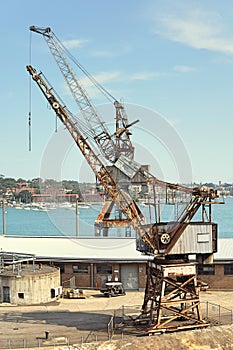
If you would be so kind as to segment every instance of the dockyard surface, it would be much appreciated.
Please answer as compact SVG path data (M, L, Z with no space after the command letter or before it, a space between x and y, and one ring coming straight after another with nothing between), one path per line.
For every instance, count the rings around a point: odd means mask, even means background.
M116 311L128 306L140 306L143 301L144 293L136 291L129 291L123 296L108 298L104 297L99 291L85 290L84 293L85 299L71 299L63 298L46 305L22 306L5 304L1 304L0 309L0 349L21 349L25 348L44 349L100 349L112 350L123 349L146 349L153 345L153 349L159 349L162 340L164 342L163 349L201 349L205 350L210 349L233 349L233 328L230 324L222 326L217 324L213 327L209 327L201 331L199 330L173 333L148 337L149 336L140 337L136 330L130 334L123 330L109 339L108 328L109 321ZM233 310L233 291L214 291L208 290L200 293L200 298L204 306L206 301L210 302L211 307L219 305L227 310ZM189 344L188 339L193 341Z

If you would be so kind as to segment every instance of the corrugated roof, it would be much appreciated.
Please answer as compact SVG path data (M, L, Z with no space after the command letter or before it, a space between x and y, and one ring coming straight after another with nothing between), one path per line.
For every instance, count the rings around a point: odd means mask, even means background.
M94 260L125 261L147 261L149 257L143 255L136 250L136 245L135 238L112 238L108 237L84 238L50 237L26 237L0 236L0 250L14 252L35 254L37 258L46 259L83 260L90 259Z
M134 262L147 261L150 257L143 255L136 250L136 245L135 238L122 238L100 237L95 237L85 238L81 237L77 238L57 237L26 237L4 236L0 236L0 249L4 251L23 253L30 254L35 254L37 258L44 259L73 260L94 260L123 261L129 261ZM214 261L220 261L233 260L233 238L220 238L218 241L218 252L214 254Z
M217 242L217 253L214 254L214 260L217 261L221 261L232 260L233 262L233 238L219 238Z

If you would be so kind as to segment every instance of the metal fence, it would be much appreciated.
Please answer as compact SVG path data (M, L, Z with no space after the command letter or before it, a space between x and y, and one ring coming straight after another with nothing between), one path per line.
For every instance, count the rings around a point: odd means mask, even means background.
M206 321L210 323L210 326L218 325L222 325L233 324L233 310L221 306L221 305L206 301L205 302L201 302L202 318ZM125 327L130 326L135 323L133 322L140 316L141 305L129 306L123 305L121 308L115 311L115 329L120 328L123 323Z
M232 324L233 322L233 311L230 309L221 306L221 305L206 301L207 302L201 302L202 317L206 320L212 325L223 325Z
M1 336L0 341L0 350L16 349L14 350L34 348L38 350L39 349L43 350L43 348L47 347L56 349L61 346L68 349L70 346L74 345L78 347L83 344L88 343L101 342L111 340L114 333L114 329L110 338L108 334L107 324L105 333L92 332L92 331L87 334L82 333L77 337L75 341L70 341L69 337L63 337L49 338L47 341L43 338L32 338L28 337L27 339L18 337L17 339L14 338L10 339L5 338Z
M0 348L1 350L10 349L29 349L27 348L43 349L43 347L53 346L55 349L55 346L64 345L69 346L69 338L65 337L61 337L47 342L45 342L41 339L24 339L19 337L18 339L0 339Z
M123 305L120 309L116 311L116 325L120 323L124 323L126 325L131 325L135 320L141 313L141 305L137 305L131 306Z
M101 332L95 331L88 331L85 333L80 333L75 342L73 339L71 344L69 337L46 338L46 333L44 338L33 338L24 339L19 337L10 339L4 338L4 334L1 335L0 342L0 350L11 349L26 349L31 348L42 349L45 347L50 346L55 348L55 346L63 345L69 347L69 345L80 345L86 343L105 341L110 341L114 338L117 339L138 334L138 330L135 326L135 319L137 319L140 314L141 309L141 305L136 305L132 306L122 305L122 308L116 309L106 325L106 330ZM218 304L213 303L206 301L208 302L201 302L202 317L212 325L225 325L233 323L233 311Z
M114 334L115 326L115 318L116 317L112 316L108 324L108 339L111 340Z

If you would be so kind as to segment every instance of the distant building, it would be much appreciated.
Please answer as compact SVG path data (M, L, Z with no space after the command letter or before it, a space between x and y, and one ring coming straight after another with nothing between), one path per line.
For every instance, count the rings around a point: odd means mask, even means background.
M75 203L77 198L77 194L69 194L65 193L59 194L54 194L46 193L44 194L33 194L32 197L34 203L48 203L55 202L62 203L66 202Z

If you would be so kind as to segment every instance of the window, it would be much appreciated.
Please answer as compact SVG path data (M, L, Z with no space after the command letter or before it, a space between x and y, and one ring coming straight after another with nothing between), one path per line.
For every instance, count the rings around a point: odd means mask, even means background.
M208 233L198 233L197 236L197 242L200 243L208 243L210 240L210 234Z
M215 265L198 265L198 275L214 275L215 273Z
M73 265L73 273L86 274L88 274L88 264L75 264L77 265Z
M109 275L112 274L112 267L107 265L103 265L105 264L101 265L97 265L97 274Z
M225 264L224 267L224 275L233 275L233 264Z
M24 299L24 293L18 293L18 298L23 299Z

